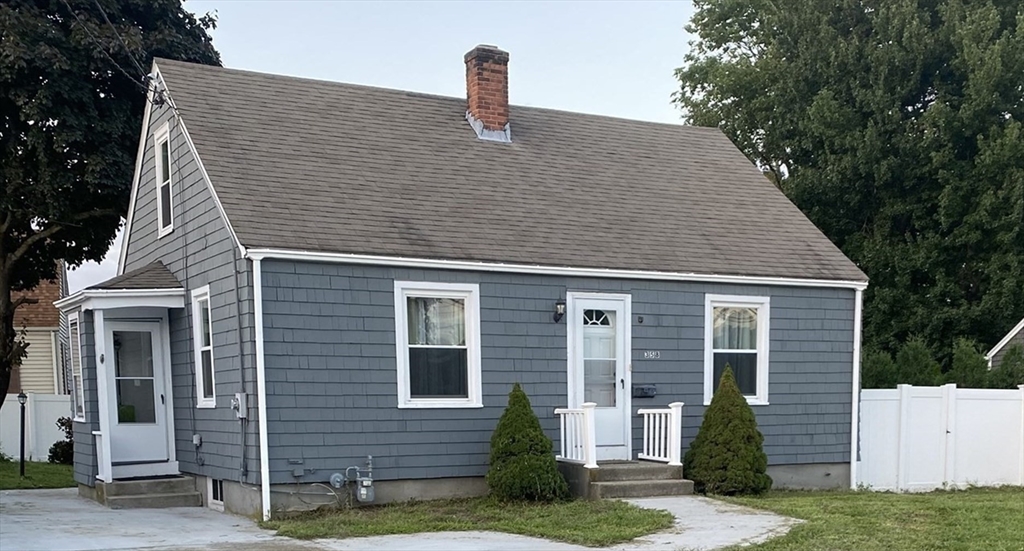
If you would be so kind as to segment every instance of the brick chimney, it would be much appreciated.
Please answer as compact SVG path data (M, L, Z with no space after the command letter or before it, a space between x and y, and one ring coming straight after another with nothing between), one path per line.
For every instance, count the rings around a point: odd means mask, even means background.
M464 56L466 67L467 89L467 119L473 127L479 138L494 141L511 142L509 122L508 91L508 68L509 54L494 46L486 45L478 45Z

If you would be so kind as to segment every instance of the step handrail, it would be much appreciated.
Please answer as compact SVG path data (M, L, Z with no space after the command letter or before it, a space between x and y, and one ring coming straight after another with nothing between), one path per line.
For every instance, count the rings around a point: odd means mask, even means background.
M669 404L668 409L642 408L637 411L643 418L643 451L638 454L638 458L653 461L664 462L671 466L681 466L682 412L683 402L674 402Z
M596 428L594 412L597 403L586 402L579 408L557 408L553 412L560 417L560 454L556 456L557 460L567 462L583 464L586 469L598 469L596 447Z

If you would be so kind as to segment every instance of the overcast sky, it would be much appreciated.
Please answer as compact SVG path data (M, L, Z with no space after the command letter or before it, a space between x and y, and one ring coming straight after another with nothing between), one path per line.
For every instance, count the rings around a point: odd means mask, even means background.
M677 87L673 72L682 62L689 38L683 28L693 11L690 2L409 2L339 2L191 0L185 8L200 14L215 11L220 22L212 37L226 67L463 97L465 93L463 54L478 44L492 44L510 52L510 103L661 122L679 122L680 115L669 99ZM115 275L119 240L102 264L88 263L70 274L69 283L72 292Z

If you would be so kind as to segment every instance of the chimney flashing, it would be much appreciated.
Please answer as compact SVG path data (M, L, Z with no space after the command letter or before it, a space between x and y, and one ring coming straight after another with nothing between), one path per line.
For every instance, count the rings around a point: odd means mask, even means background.
M466 114L466 118L476 133L478 138L482 140L508 143L512 143L510 124L506 123L504 129L497 130L493 129L489 129L485 127L484 122L474 117L471 112L467 110Z

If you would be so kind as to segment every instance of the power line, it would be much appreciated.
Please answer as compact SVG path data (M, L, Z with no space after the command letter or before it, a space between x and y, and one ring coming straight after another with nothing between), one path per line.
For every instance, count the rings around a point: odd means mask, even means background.
M133 54L121 35L111 22L98 0L93 0L99 10L103 18L111 29L125 50L126 53L139 72L140 76L144 78L148 73L142 67Z
M84 21L71 6L67 0L62 0L63 3L81 26L94 44L115 67L127 78L141 89L148 95L150 91L148 86L144 85L141 80L131 75L107 52L102 43L92 32ZM141 75L145 77L145 71Z

